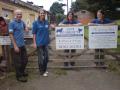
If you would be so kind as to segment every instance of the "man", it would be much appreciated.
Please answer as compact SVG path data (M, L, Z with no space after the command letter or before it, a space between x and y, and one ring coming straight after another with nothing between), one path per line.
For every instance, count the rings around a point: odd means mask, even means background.
M18 9L14 11L15 18L9 23L9 34L12 42L11 46L12 50L12 55L14 55L13 58L15 68L16 72L16 76L17 80L23 82L27 82L27 80L26 76L28 76L27 72L26 74L25 72L25 68L27 64L28 61L27 54L25 46L24 37L24 30L27 31L28 31L28 30L25 24L22 20L22 11Z

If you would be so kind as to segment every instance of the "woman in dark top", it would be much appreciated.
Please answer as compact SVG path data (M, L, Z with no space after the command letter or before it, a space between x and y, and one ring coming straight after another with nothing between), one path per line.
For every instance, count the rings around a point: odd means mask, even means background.
M98 10L97 13L97 18L91 21L92 22L88 24L91 25L100 25L113 24L111 20L109 18L105 18L105 14L103 10ZM97 55L95 55L95 59L104 59L104 55L102 55L100 54L105 52L104 51L103 49L95 49L95 53L97 53ZM100 61L102 62L95 62L96 65L104 65L104 62Z
M68 12L67 17L67 18L60 23L59 26L66 25L81 25L81 23L77 20L76 20L73 12ZM66 53L72 52L70 53L75 53L77 51L74 49L67 49L63 51ZM68 62L64 62L64 66L68 66L69 64ZM71 61L73 62L70 62L70 63L73 67L75 64L75 62ZM68 56L67 55L67 57L68 57Z
M4 18L2 17L0 17L0 36L8 36L8 26ZM6 63L7 64L8 61L8 58L9 54L8 56L9 52L8 53L9 46L7 45L2 45L2 55L0 59L1 64L4 59ZM7 68L7 65L6 64L6 66Z

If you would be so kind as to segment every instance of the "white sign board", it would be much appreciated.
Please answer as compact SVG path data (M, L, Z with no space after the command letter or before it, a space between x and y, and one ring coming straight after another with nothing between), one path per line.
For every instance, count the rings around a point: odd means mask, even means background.
M0 45L10 45L11 44L11 40L9 36L0 36Z
M56 41L56 49L84 49L84 26L74 26L66 27L68 26L64 27L66 26L62 27L56 27L55 31Z
M29 30L29 32L24 32L24 38L33 38L32 30Z
M105 49L110 48L117 48L117 36L118 26L117 25L113 25L109 26L111 25L107 26L106 25L104 26L89 26L89 48L94 49L96 49L107 48Z

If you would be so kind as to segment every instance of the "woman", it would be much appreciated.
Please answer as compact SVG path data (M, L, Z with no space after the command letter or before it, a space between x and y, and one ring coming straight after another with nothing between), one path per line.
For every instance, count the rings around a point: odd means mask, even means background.
M8 36L8 26L4 18L2 17L0 17L0 34L3 36Z
M97 19L92 20L90 24L89 22L89 25L100 25L109 24L113 24L111 20L107 18L105 18L105 14L104 11L100 10L98 10L97 13ZM100 55L102 53L104 53L104 50L102 49L95 49L95 53L100 54L98 55L95 55L95 59L104 59L104 55ZM104 62L95 62L96 65L104 65Z
M47 47L49 43L49 30L48 32L49 28L49 24L47 20L45 20L45 18L46 12L43 10L41 10L40 9L38 18L35 22L34 20L32 29L33 37L33 44L34 48L37 48L38 56L38 62L40 74L44 76L49 76L46 74L48 74L47 70L48 58L48 51Z
M96 25L101 24L99 25L104 24L109 24L113 22L110 20L111 19L105 18L105 14L103 10L98 10L97 13L97 19L92 20L91 23L88 24L93 25L98 24Z
M62 21L59 25L61 26L62 25L81 25L81 23L77 20L76 19L73 12L68 12L67 17L66 19ZM74 53L77 51L75 49L69 50L67 49L63 51L66 53L70 53L68 52ZM70 64L68 62L64 62L64 66L68 66ZM70 62L71 66L74 66L75 64L75 62ZM67 55L67 57L68 57L68 56ZM72 57L72 56L71 55L71 57Z
M3 17L0 17L0 36L8 36L8 26L5 20ZM8 60L9 58L8 57L9 56L9 53L8 50L9 50L9 48L8 45L2 45L2 55L1 58L0 58L1 60L0 61L2 63L2 60L6 60L6 62L8 62ZM7 64L7 63L6 63ZM6 66L7 66L7 65Z

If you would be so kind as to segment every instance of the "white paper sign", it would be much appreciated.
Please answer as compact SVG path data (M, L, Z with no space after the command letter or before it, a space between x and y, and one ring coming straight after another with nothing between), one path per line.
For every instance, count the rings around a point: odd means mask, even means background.
M33 38L32 30L29 30L29 32L24 32L24 38Z
M84 49L84 26L72 26L70 27L56 27L55 31L56 41L56 49Z
M11 44L11 40L9 36L0 36L0 45L10 45Z
M95 49L108 48L117 48L117 36L118 26L117 25L113 25L111 26L89 26L89 48Z

